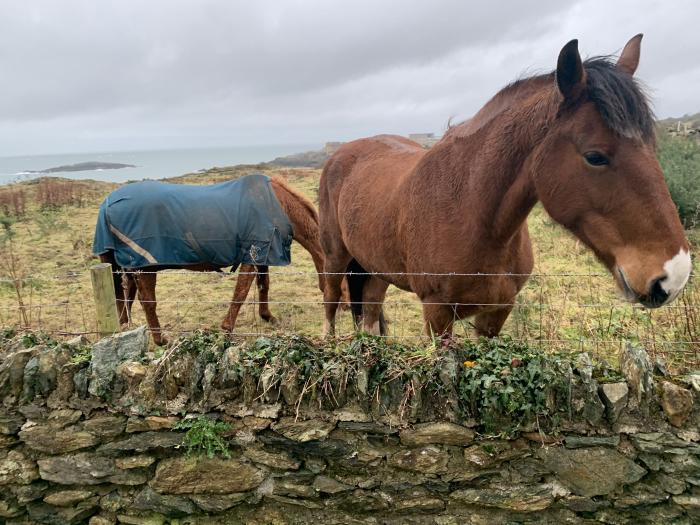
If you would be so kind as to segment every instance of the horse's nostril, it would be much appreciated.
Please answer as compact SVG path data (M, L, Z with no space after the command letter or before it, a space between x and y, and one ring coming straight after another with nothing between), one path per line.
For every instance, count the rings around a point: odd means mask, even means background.
M655 308L660 306L665 303L669 296L668 292L666 292L662 286L662 284L666 278L665 276L654 280L647 296L641 298L641 303L648 307Z

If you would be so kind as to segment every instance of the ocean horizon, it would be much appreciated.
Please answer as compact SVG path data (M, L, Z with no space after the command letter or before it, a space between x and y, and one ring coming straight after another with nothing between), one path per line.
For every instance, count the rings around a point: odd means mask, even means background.
M24 181L43 176L54 176L80 180L89 179L110 182L123 182L135 180L168 178L211 168L247 164L254 164L270 161L277 157L308 151L322 149L322 144L287 144L285 145L269 145L176 149L169 149L57 154L28 155L0 157L0 185ZM107 163L132 164L136 167L113 169L101 169L82 171L64 171L45 174L33 172L91 161Z

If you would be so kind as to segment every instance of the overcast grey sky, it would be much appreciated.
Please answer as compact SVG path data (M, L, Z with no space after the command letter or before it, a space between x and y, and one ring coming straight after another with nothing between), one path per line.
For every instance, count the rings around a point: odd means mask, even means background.
M552 0L525 1L393 0L280 0L276 1L200 0L3 0L0 4L0 115L0 155L158 148L326 142L382 133L442 132L449 117L467 118L504 84L524 74L553 70L560 47L575 37L584 56L615 53L637 32L645 33L638 76L649 87L658 116L665 117L700 111L700 3L696 0L664 1L640 0L567 2Z

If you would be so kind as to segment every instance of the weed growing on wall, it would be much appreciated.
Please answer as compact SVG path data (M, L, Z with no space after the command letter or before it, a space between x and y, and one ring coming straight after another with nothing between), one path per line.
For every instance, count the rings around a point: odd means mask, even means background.
M92 357L92 347L88 345L79 345L71 348L72 352L71 362L74 364L79 364L86 363L90 361Z
M209 458L213 458L219 454L225 458L230 458L230 454L227 442L224 440L223 435L230 429L230 425L224 422L218 421L205 416L199 416L195 418L183 420L177 423L174 430L187 430L184 436L182 445L186 450L188 455L197 454L205 454Z
M45 333L38 331L33 332L26 332L22 334L22 343L25 348L31 348L35 346L41 345L45 345L49 347L54 347L59 343L49 335Z
M281 385L287 386L287 391L295 393L297 407L305 400L315 399L320 405L337 405L339 396L345 391L349 382L363 382L370 397L377 398L398 385L402 388L405 403L418 387L425 393L436 394L445 388L438 377L440 364L445 356L434 352L429 348L412 346L365 334L358 334L352 338L343 340L316 342L302 336L260 337L250 345L241 346L238 359L231 367L230 372L242 382L247 378L257 384L264 382L265 392L277 391Z
M189 353L196 357L200 357L205 362L216 362L220 357L222 353L229 343L225 335L225 333L211 330L196 330L190 335L179 340L177 347L177 353Z
M400 381L408 385L405 389L407 395L419 385L423 393L429 395L437 395L446 393L444 381L439 377L445 366L445 362L450 356L444 349L437 346L435 339L425 346L419 346L411 345L365 334L359 334L351 342L348 348L344 351L354 356L361 365L367 371L368 391L375 397L384 392L393 381Z
M481 339L477 342L463 342L464 361L462 370L458 377L458 391L462 408L467 416L472 417L482 424L486 432L507 429L507 433L512 433L524 427L533 421L546 421L555 426L558 418L555 401L557 394L564 394L570 386L564 382L561 370L567 366L560 357L531 349L523 343L506 338Z
M565 358L528 347L525 343L505 338L454 341L445 347L439 339L424 345L410 345L364 334L358 334L351 338L332 341L314 341L299 335L274 337L261 337L250 343L242 343L231 349L235 358L226 358L227 375L250 390L257 399L264 397L274 402L284 395L287 402L300 407L304 401L314 401L320 408L338 406L348 393L348 384L354 385L350 393L378 403L399 403L403 417L415 396L444 405L448 397L456 395L458 408L465 419L475 420L484 432L504 431L508 435L533 426L548 430L555 429L560 415L556 407L566 407L569 385L562 379L569 376L570 364ZM215 333L197 332L175 343L180 352L190 352L207 362L214 362L222 358L227 341ZM195 428L204 431L202 423Z

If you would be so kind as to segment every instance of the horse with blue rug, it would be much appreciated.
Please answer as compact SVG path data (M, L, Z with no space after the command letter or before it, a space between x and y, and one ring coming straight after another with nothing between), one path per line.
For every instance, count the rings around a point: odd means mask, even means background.
M260 298L260 317L267 321L275 320L268 307L269 266L284 266L291 263L291 242L295 239L310 253L319 276L319 287L323 292L323 261L320 247L318 216L313 204L280 179L256 174L208 186L200 186L147 181L127 184L109 194L100 206L93 245L93 253L112 265L119 317L122 324L127 324L137 290L155 343L161 345L165 343L156 310L156 272L166 269L185 269L197 271L211 271L231 267L231 272L241 267L233 298L222 324L223 329L232 332L241 306L245 300L253 280L257 280Z

